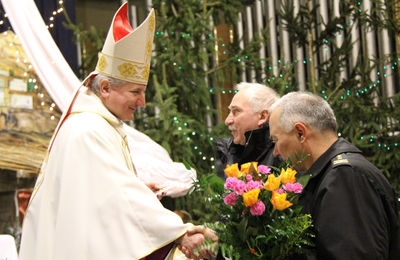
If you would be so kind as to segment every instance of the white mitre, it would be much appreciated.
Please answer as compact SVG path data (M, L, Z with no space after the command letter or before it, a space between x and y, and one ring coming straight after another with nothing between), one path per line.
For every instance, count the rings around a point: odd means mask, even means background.
M119 8L114 17L102 50L99 54L98 62L95 71L104 75L123 80L139 84L147 84L149 75L152 46L154 36L155 24L155 16L154 9L151 10L144 22L134 30L130 25L127 12L127 2Z

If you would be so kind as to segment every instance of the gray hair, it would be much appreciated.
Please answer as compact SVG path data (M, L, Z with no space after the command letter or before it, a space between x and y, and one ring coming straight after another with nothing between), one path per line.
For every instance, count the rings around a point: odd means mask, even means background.
M264 110L269 110L272 105L275 101L279 99L279 95L271 88L261 84L255 83L242 82L236 85L237 90L245 92L248 99L248 102L253 112L260 112Z
M308 125L320 131L328 130L337 131L337 122L333 111L327 101L320 97L311 93L299 91L297 92L292 92L285 95L276 102L275 102L271 108L271 114L276 108L280 107L280 114L278 122L279 125L284 131L289 132L293 129L295 123L300 122Z
M89 88L97 95L99 95L100 89L100 83L103 79L107 79L113 87L119 87L130 82L123 80L122 80L107 76L103 74L99 73L89 82Z

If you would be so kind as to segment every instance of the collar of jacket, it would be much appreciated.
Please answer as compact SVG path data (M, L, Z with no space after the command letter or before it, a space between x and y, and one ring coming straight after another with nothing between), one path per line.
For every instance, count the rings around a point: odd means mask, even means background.
M328 149L328 150L323 153L313 164L307 172L309 175L310 173L311 178L314 178L320 174L320 173L324 171L322 170L330 164L332 159L336 156L342 153L362 153L359 149L346 140L342 138L338 138Z
M245 141L246 139L245 145L242 145L233 143L233 138L230 138L230 145L229 143L230 148L232 148L236 150L242 150L249 146L258 148L256 149L262 151L263 150L271 144L272 144L272 142L269 137L269 125L270 124L266 123L257 129L245 132Z

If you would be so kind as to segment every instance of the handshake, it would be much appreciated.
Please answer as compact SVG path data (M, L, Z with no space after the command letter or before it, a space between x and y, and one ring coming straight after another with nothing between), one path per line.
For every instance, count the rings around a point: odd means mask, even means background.
M193 226L187 230L186 234L185 234L176 240L179 249L184 253L187 258L194 259L208 259L211 257L216 255L216 246L219 238L215 235L214 231L208 228L201 226Z

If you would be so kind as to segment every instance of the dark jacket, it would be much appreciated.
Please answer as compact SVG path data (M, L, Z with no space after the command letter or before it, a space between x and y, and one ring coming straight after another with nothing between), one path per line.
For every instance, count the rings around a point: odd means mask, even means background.
M345 140L340 138L321 156L316 161L309 170L310 178L299 199L305 213L311 213L316 234L316 249L309 252L306 259L338 259L342 260L351 259L360 259L364 260L373 259L400 259L399 218L397 198L393 189L383 174L372 164L363 157L360 150Z
M251 162L257 162L261 165L265 165L278 167L282 165L282 160L279 158L274 158L273 154L274 144L269 137L269 124L267 123L258 129L245 132L246 141L246 145L233 144L233 137L227 138L216 138L215 144L216 152L215 158L216 174L225 180L226 176L224 170L228 164L230 165L235 163L239 163L239 166L244 163Z

